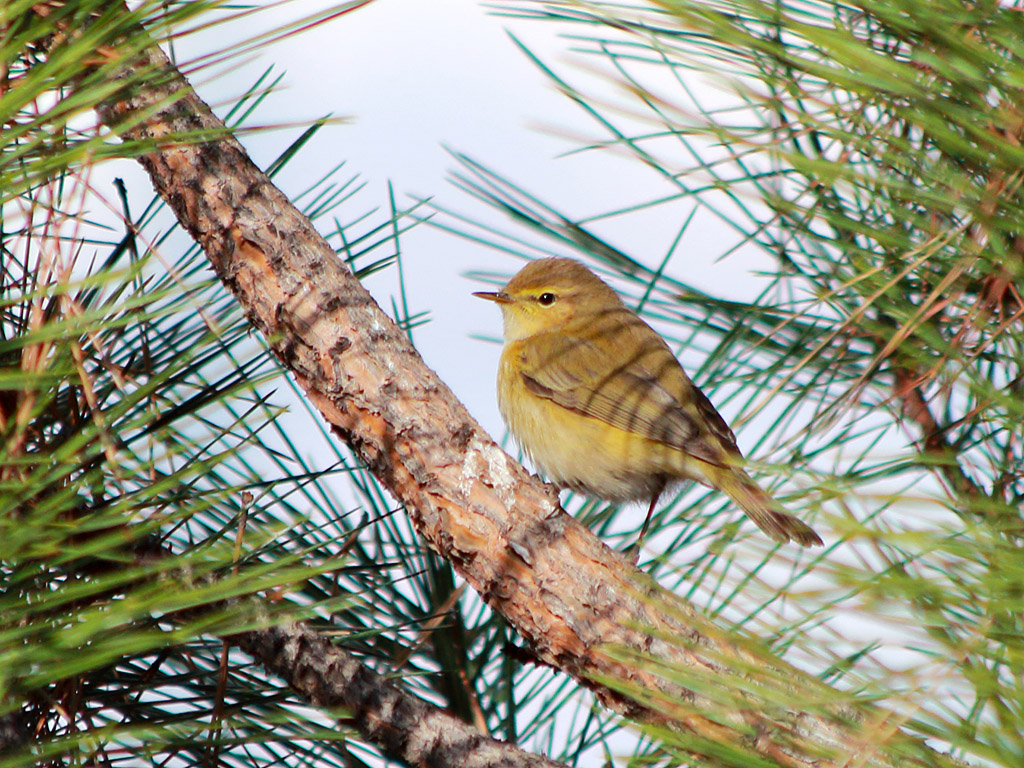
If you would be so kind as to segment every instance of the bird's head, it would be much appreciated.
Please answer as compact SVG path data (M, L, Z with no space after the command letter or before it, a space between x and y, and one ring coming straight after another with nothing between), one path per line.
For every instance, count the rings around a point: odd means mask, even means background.
M586 322L587 318L622 307L622 302L614 291L590 270L579 262L564 258L548 258L534 261L525 266L499 292L477 292L472 295L498 303L503 313L505 342L510 342L562 328L574 322Z

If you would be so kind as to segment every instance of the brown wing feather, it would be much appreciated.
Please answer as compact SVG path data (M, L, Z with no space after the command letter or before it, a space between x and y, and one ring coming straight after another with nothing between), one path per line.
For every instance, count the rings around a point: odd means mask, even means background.
M694 384L692 390L694 403L703 417L705 422L727 451L736 455L741 456L734 433L727 423L704 393Z
M720 466L727 464L725 454L738 454L733 434L711 403L689 380L665 343L632 313L625 317L610 318L615 322L594 321L580 336L563 331L540 340L524 343L519 351L523 383L532 393L579 413L676 448L698 459ZM624 327L631 335L628 345L613 343ZM618 352L623 348L631 352L626 359Z

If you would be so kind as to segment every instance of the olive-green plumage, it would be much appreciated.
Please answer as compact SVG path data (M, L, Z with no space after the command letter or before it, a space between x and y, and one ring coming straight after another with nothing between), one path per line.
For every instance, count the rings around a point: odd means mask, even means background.
M672 482L688 478L718 488L732 498L765 533L779 541L793 540L806 546L823 544L812 528L782 510L742 469L743 461L733 433L705 395L692 383L663 339L621 301L615 292L584 265L569 259L544 259L528 263L500 292L474 294L498 303L503 312L505 344L498 375L498 404L510 431L539 469L558 485L613 502L649 500L648 520L661 491Z

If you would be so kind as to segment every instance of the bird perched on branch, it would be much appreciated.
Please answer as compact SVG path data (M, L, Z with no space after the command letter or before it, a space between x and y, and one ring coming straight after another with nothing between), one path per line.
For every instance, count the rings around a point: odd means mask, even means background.
M498 374L498 405L510 432L533 462L553 484L612 502L649 501L649 508L635 549L639 550L660 494L673 482L690 479L717 488L736 502L760 529L777 541L819 547L823 541L809 526L786 512L746 474L733 432L702 391L693 384L663 339L621 301L615 291L581 263L561 257L531 261L498 292L478 292L473 295L496 302L502 310L505 342Z

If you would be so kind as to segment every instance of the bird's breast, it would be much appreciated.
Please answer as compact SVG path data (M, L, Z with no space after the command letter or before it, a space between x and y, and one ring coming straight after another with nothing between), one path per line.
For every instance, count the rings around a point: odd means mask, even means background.
M536 467L552 483L613 502L648 500L669 478L680 478L689 474L680 464L686 459L682 453L556 403L530 390L525 382L517 343L506 347L501 359L498 376L498 400L500 412L511 434Z

